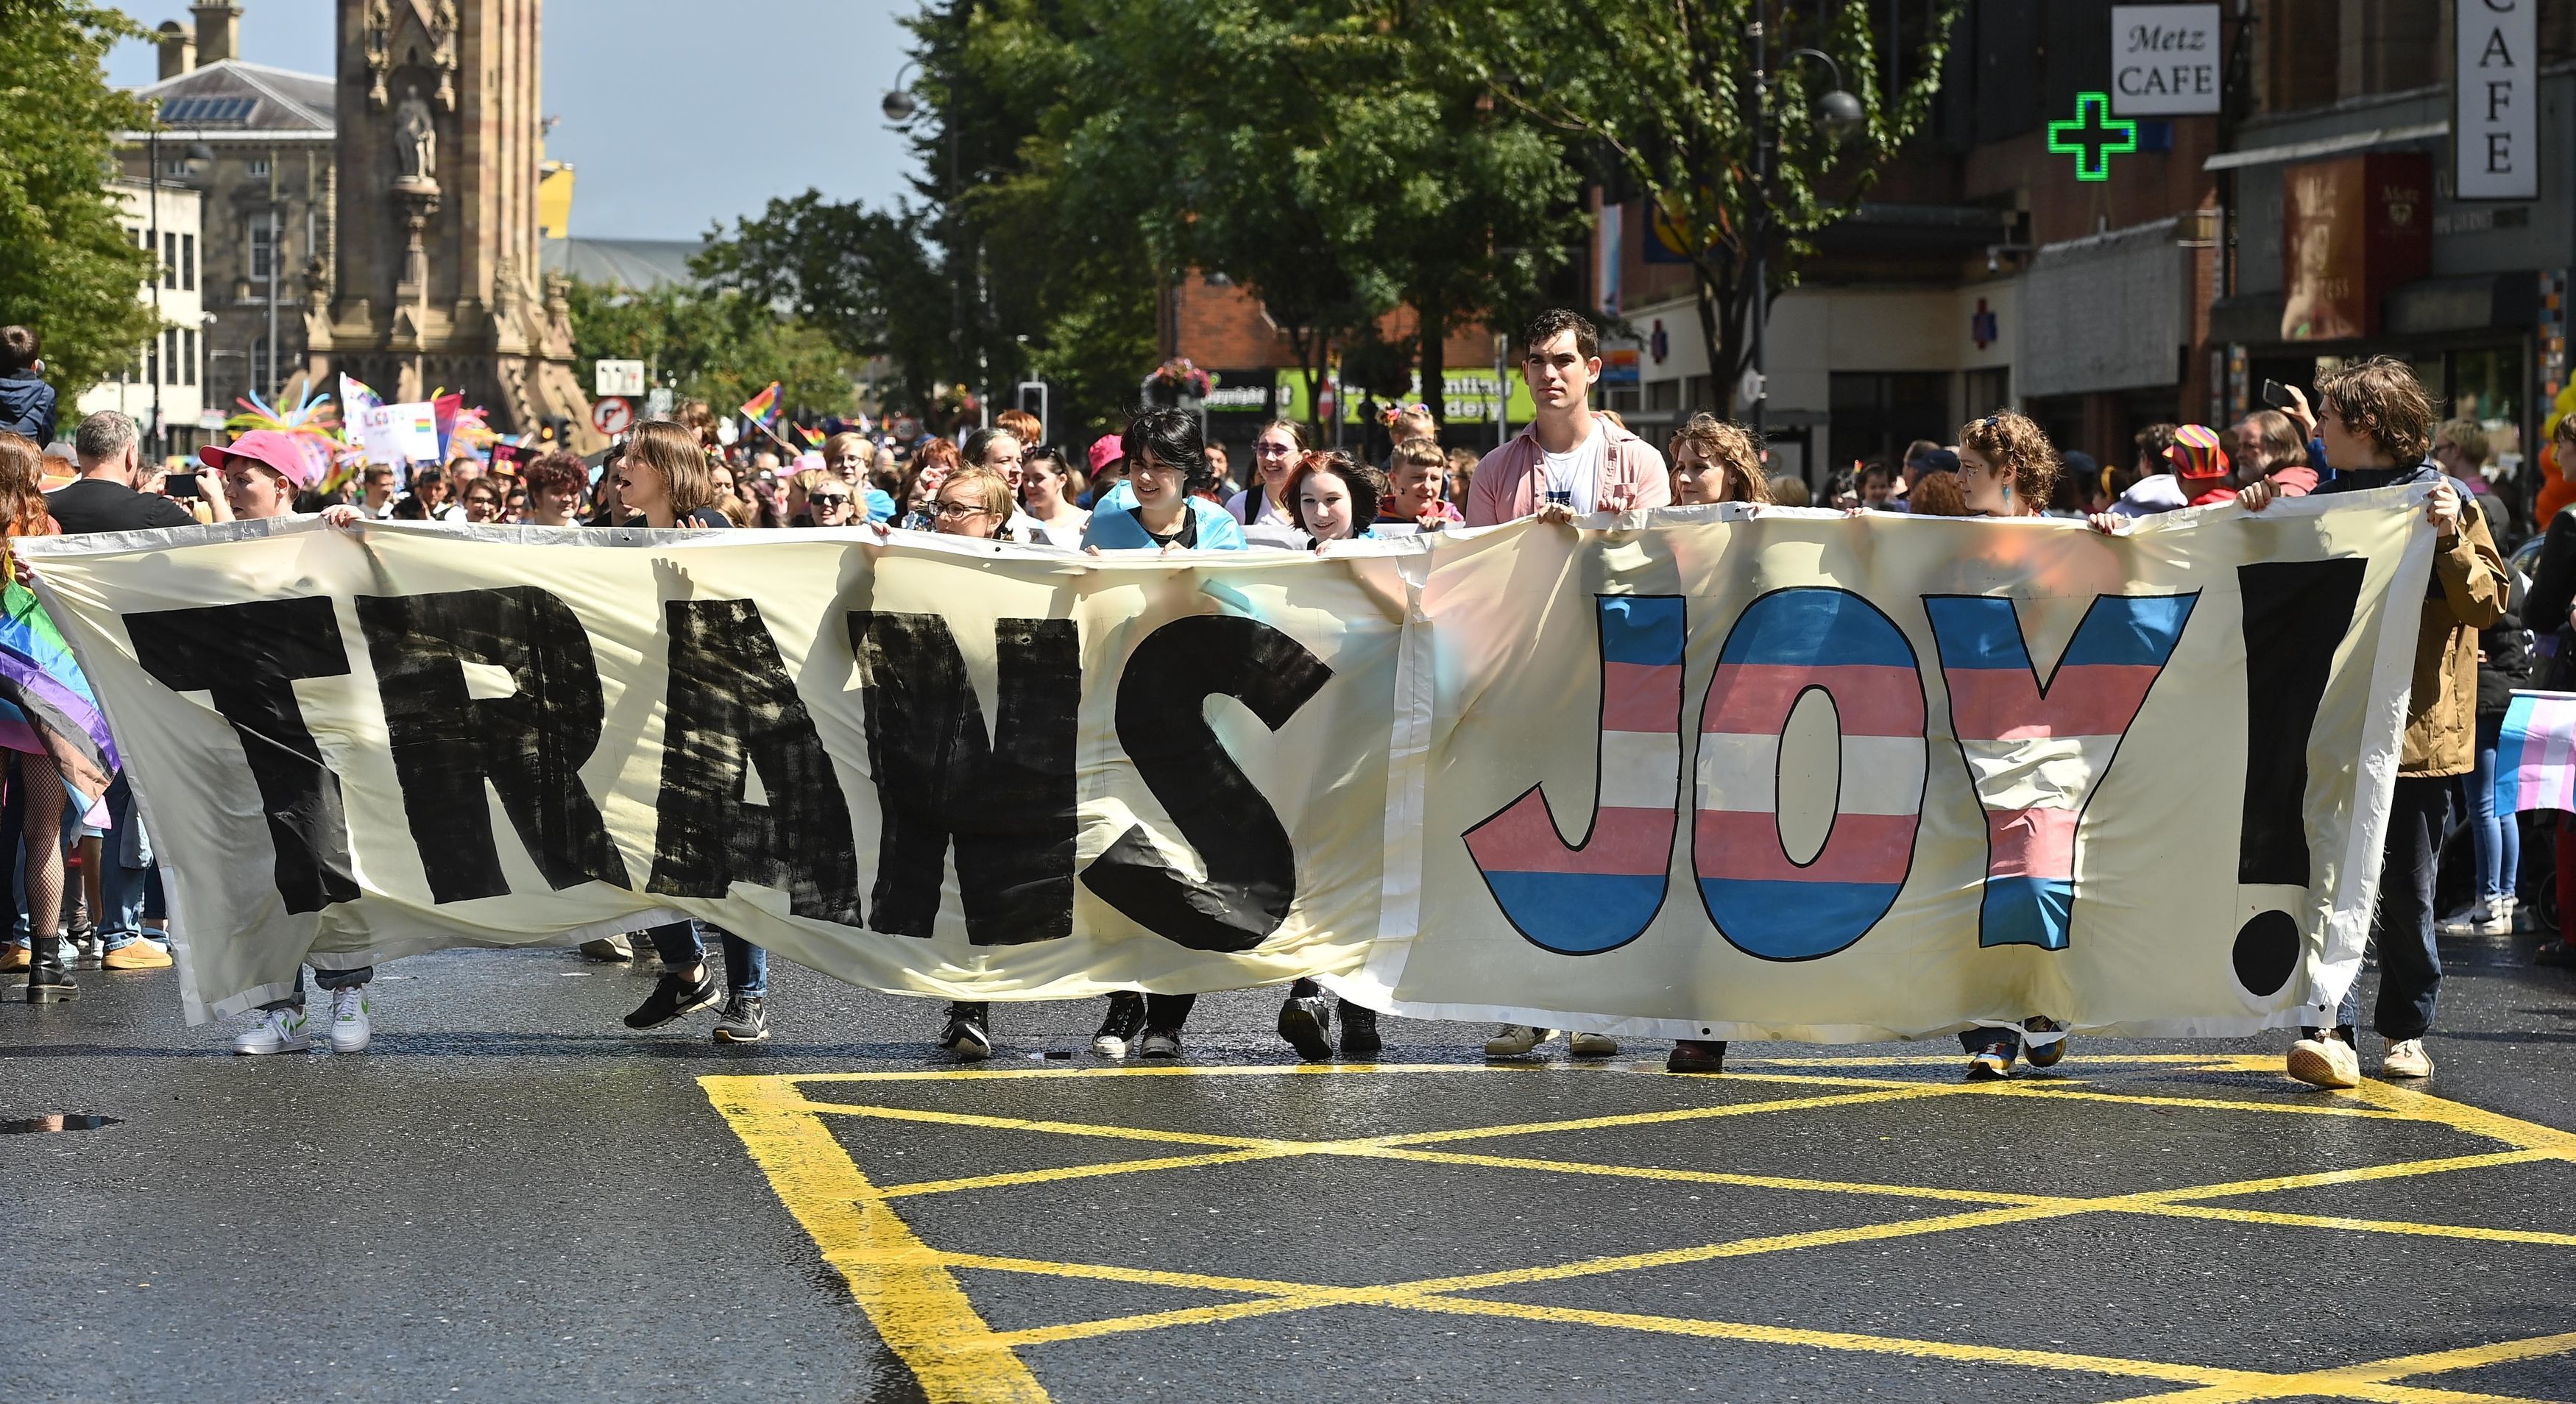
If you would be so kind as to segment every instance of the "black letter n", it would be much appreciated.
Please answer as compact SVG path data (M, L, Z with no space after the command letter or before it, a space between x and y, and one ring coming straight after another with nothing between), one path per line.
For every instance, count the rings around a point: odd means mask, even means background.
M940 903L945 852L953 840L968 938L977 945L1017 944L1071 935L1076 821L1075 750L1081 679L1077 627L1071 620L1001 620L996 624L997 716L991 742L962 657L942 616L853 611L849 624L863 684L871 767L883 818L871 927L883 933L928 938Z
M216 711L233 727L259 791L275 853L273 877L286 911L298 915L361 896L352 872L344 807L337 777L325 766L291 688L295 680L346 675L350 671L331 598L311 597L131 614L123 616L141 668L174 692L206 691Z

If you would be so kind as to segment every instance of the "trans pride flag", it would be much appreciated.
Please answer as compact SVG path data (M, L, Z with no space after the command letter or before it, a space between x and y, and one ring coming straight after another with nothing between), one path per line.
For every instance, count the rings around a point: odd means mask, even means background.
M66 782L78 795L93 827L104 824L103 801L108 782L119 765L115 744L93 692L70 649L31 591L11 579L0 591L0 747L54 757Z
M2514 691L2501 728L2496 765L2502 792L2511 797L2511 811L2556 810L2576 812L2576 693Z

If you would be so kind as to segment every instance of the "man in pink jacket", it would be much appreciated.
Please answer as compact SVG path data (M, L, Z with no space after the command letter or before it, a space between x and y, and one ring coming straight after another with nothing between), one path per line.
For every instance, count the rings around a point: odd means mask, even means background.
M1536 407L1533 425L1482 459L1474 476L1465 513L1468 527L1489 526L1535 514L1557 520L1598 511L1621 511L1670 505L1670 487L1663 456L1652 446L1591 410L1587 396L1601 369L1595 327L1568 309L1550 309L1535 316L1522 332L1523 372Z

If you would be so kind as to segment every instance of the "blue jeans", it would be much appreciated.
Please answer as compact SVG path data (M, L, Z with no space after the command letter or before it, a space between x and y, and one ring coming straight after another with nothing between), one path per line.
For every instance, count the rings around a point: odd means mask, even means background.
M313 971L313 985L327 992L363 986L372 980L375 971L371 966L354 969L328 971L317 968ZM259 1006L264 1011L291 1008L304 1008L306 983L304 967L299 964L291 996Z
M152 849L140 823L139 814L128 778L120 773L105 794L112 824L101 845L101 910L96 920L105 951L114 951L142 938L147 899L157 877Z
M727 931L718 929L730 993L757 998L765 997L767 978L768 952ZM682 921L649 928L645 933L663 964L675 970L698 963L704 956L703 943L695 921Z
M2482 902L2512 896L2517 888L2519 849L2518 823L2510 800L2500 793L2496 762L2503 715L2481 714L2478 719L2473 772L2463 779L2477 876L2477 896Z

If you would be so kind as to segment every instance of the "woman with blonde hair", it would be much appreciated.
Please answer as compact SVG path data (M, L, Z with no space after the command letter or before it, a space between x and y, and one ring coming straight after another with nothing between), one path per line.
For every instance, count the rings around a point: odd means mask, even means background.
M60 768L21 710L0 702L0 752L17 763L10 783L18 791L23 819L23 880L30 944L23 953L13 946L6 963L27 969L26 1000L32 1004L72 999L77 991L61 956L58 925L63 893L64 857L60 836L65 792ZM0 584L5 584L18 568L12 543L20 537L57 535L42 493L42 449L33 441L17 433L0 432Z
M1674 506L1735 501L1766 504L1775 500L1761 468L1761 452L1748 428L1700 412L1676 430L1668 445Z

